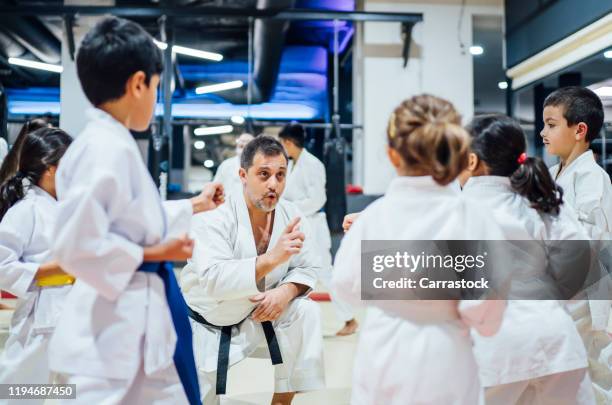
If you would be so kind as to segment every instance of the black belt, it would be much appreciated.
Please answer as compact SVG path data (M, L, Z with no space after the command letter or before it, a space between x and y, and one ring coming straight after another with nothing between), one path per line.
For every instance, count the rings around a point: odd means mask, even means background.
M240 326L244 320L234 325L222 326L214 325L207 321L198 313L190 308L188 308L189 315L192 319L201 324L220 330L221 332L217 365L216 395L226 395L227 376L229 365L229 358L232 328ZM271 321L265 321L261 323L266 338L271 360L273 365L282 364L283 362L276 335Z

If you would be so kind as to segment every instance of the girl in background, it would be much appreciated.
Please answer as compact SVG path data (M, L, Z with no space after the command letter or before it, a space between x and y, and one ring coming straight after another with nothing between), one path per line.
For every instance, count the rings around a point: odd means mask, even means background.
M26 122L22 127L12 147L4 159L0 159L1 164L0 169L0 185L10 178L17 171L19 162L19 150L24 141L27 134L41 128L50 126L46 120L37 118Z
M420 404L443 405L471 405L483 403L483 393L468 331L470 327L486 335L493 335L500 325L505 305L503 301L413 300L361 301L361 240L402 240L503 239L508 236L490 219L493 213L461 197L451 185L467 164L470 137L461 126L460 116L450 102L430 95L419 95L402 102L390 117L387 132L388 156L398 175L391 183L385 195L366 208L351 225L352 217L344 224L348 229L337 254L333 273L335 289L345 300L368 307L356 354L351 404L378 404L393 405Z
M578 332L562 300L526 300L509 300L500 331L493 337L474 336L476 357L479 365L482 384L486 387L486 405L525 404L594 404L594 399L587 373L587 356ZM498 223L518 222L535 241L549 241L567 251L576 246L562 241L587 239L579 223L562 207L562 189L556 185L543 161L533 157L527 157L525 136L517 121L502 115L489 115L474 118L468 128L472 139L468 167L460 177L464 194L493 209ZM544 275L546 268L539 263L532 270L533 284ZM581 271L572 267L571 272Z
M23 135L18 151L18 170L12 174L0 188L0 288L17 296L19 300L11 322L9 336L0 360L0 384L44 384L52 382L48 364L47 346L60 312L64 299L75 279L65 273L50 257L52 230L55 223L57 206L55 186L55 175L58 164L71 142L71 137L58 128L44 127ZM32 399L30 403L43 403Z

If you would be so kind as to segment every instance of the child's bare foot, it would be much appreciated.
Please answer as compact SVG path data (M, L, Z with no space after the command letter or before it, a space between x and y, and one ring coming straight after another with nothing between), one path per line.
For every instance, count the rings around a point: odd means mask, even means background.
M347 321L342 329L341 329L335 334L338 336L347 336L353 334L357 331L358 327L358 322L354 319L350 319L352 320Z

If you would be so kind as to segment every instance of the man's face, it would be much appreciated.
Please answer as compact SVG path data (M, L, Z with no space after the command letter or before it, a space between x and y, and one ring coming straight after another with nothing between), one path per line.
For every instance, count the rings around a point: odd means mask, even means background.
M285 187L286 174L287 170L287 162L284 155L280 154L271 156L266 156L262 153L257 153L254 157L252 166L248 170L240 169L240 177L245 189L246 196L251 202L255 206L262 211L269 212L273 211L280 198Z
M548 153L552 155L565 157L570 154L576 142L576 129L577 125L569 126L563 115L563 107L559 106L548 106L544 108L543 116L544 126L540 134L543 138L543 142Z

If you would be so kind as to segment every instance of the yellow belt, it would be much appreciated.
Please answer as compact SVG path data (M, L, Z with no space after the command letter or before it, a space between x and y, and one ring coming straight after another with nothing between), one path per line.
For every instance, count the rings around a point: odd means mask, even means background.
M66 275L53 275L51 276L41 277L36 280L36 285L40 287L48 287L68 285L74 284L75 280L74 276Z

